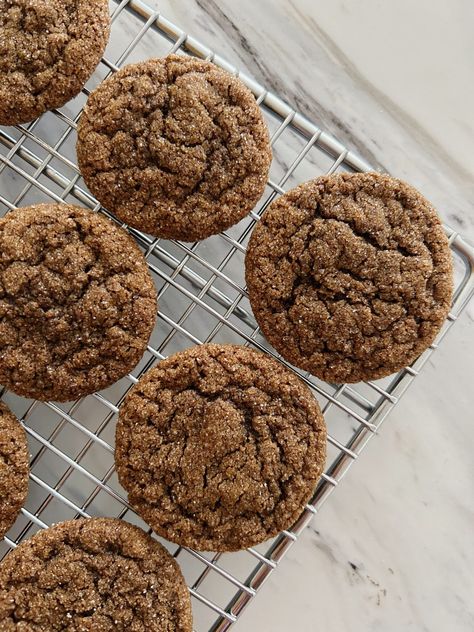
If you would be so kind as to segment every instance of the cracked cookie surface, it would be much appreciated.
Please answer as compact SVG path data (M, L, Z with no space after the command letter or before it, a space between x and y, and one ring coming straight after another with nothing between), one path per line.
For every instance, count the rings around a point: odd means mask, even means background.
M255 545L292 526L312 494L325 464L326 446L326 428L320 409L309 388L294 374L272 358L244 347L232 345L205 344L173 355L148 372L130 392L121 407L116 437L116 464L120 482L129 493L129 501L142 518L160 535L174 542L201 550L232 551Z
M85 209L68 205L42 204L12 211L0 221L0 383L20 395L37 399L70 400L107 387L128 373L143 355L156 318L156 291L142 253L128 234L104 217Z
M0 402L0 539L4 536L15 520L26 499L28 490L29 456L26 434L19 422L4 403Z
M38 533L10 553L0 565L0 626L3 632L18 630L41 632L53 632L62 630L104 632L115 631L146 632L191 632L192 624L190 598L184 579L175 560L162 546L137 527L118 519L91 518L66 521Z
M254 97L241 81L211 63L189 57L171 55L164 58L128 65L101 84L90 96L79 124L77 150L80 170L89 189L105 207L131 226L159 237L195 241L227 229L249 213L264 191L271 160L271 152L267 129Z
M99 62L108 40L109 30L108 0L0 0L0 125L11 125L28 122L48 110L61 107L81 90Z
M413 362L433 341L449 312L453 289L452 263L447 239L434 208L417 190L405 183L385 175L367 173L325 176L303 184L282 196L271 205L253 231L246 256L246 279L252 308L262 332L275 348L291 363L329 382L353 382L379 378L397 371Z

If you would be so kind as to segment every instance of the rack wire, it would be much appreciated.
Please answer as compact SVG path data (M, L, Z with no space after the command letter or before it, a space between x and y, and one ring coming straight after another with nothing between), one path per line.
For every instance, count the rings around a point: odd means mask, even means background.
M125 394L138 378L159 360L193 344L211 341L241 343L271 354L286 364L265 341L252 315L244 281L244 258L247 241L254 225L270 202L293 186L321 174L348 171L369 171L370 166L309 120L139 0L111 0L112 26L111 38L103 60L81 94L60 110L51 111L29 125L0 129L0 215L19 206L46 201L76 203L111 217L87 191L76 165L76 125L87 96L100 81L126 63L169 53L190 54L206 59L239 76L254 94L270 129L274 157L268 185L261 201L250 215L225 233L193 244L160 240L129 229L144 253L160 294L157 324L144 357L132 373L104 391L68 404L24 400L3 389L1 396L21 420L28 434L31 454L30 493L17 522L0 544L0 559L35 531L61 520L94 515L117 516L148 529L130 508L114 471L113 444L116 417ZM351 385L334 385L321 382L307 373L296 371L314 393L324 413L328 427L328 465L314 496L294 526L269 542L241 553L223 554L200 553L163 542L181 565L192 595L195 632L225 632L238 620L243 610L335 488L445 336L474 292L474 250L455 232L446 227L455 265L456 288L451 313L436 342L411 366L385 380Z

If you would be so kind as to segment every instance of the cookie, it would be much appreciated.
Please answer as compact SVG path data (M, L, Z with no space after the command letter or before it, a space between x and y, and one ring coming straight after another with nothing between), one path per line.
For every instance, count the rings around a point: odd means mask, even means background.
M102 518L91 518L67 521L39 532L10 553L0 566L0 626L3 631L28 630L55 632L59 630L105 632L113 631L154 632L192 632L192 622L190 598L183 577L176 562L164 548L139 528L118 519Z
M115 461L120 482L129 493L129 501L141 517L160 535L176 543L200 550L227 551L239 550L259 543L292 526L314 491L325 464L326 448L326 428L318 405L311 392L297 376L270 357L247 348L233 345L206 344L197 346L169 357L145 375L127 396L121 408L116 435Z
M0 383L21 396L43 400L68 401L107 387L125 375L137 364L145 350L156 318L156 291L142 253L128 234L104 217L85 209L69 205L42 204L12 211L0 221Z
M253 231L246 256L246 280L253 312L264 335L286 360L326 381L338 383L377 379L395 372L412 363L434 340L448 314L453 290L452 262L447 239L435 210L417 190L402 181L375 173L327 175L303 184L273 202Z
M108 40L109 32L108 0L0 0L0 125L11 125L28 122L48 110L61 107L81 90L99 62Z
M28 490L29 456L26 435L21 425L4 403L0 402L0 540L13 524L26 499Z
M77 151L80 170L89 189L104 206L129 225L158 237L195 241L223 231L239 221L250 212L264 192L271 160L268 132L254 97L241 81L209 62L189 57L172 55L126 66L101 84L90 96L79 124Z

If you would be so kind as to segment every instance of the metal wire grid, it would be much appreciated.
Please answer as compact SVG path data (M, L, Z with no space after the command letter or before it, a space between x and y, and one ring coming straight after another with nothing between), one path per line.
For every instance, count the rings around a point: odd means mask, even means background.
M17 207L42 201L75 202L110 216L85 189L75 162L76 125L88 92L111 72L131 61L173 52L195 54L239 75L254 93L270 128L274 159L265 196L250 216L223 234L192 244L154 239L135 230L130 230L144 252L159 292L158 322L143 359L131 374L107 390L68 404L25 400L3 390L2 397L23 422L30 441L31 459L30 494L18 520L0 546L0 558L30 534L57 521L78 516L103 515L116 516L148 528L131 510L116 478L113 462L113 439L116 415L128 389L157 361L176 351L200 342L233 342L248 345L276 356L260 333L250 309L243 276L245 247L253 226L270 202L290 187L317 175L339 171L370 170L369 166L274 95L244 75L139 0L111 1L113 29L106 55L84 92L61 110L49 113L25 127L0 128L0 214ZM457 318L474 291L474 250L452 231L447 229L456 269L456 288L452 311L436 343L411 366L385 380L355 385L329 385L297 370L319 400L328 425L328 467L312 499L293 528L259 547L233 554L206 554L164 543L180 563L189 586L193 602L195 632L222 632L236 622L242 611L350 467Z

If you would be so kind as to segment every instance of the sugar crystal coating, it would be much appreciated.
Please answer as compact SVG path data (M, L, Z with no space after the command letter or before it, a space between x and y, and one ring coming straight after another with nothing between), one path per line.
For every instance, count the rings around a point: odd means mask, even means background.
M128 490L130 503L158 534L174 542L203 550L225 551L242 549L257 544L292 526L314 491L325 462L326 448L326 428L318 405L310 390L297 376L270 357L247 348L233 345L206 344L197 346L169 357L147 373L127 396L121 408L116 435L116 465L120 482Z
M12 551L0 565L0 627L3 632L19 630L50 632L65 630L77 632L192 632L192 620L189 594L177 563L163 547L137 527L120 520L105 518L93 518L67 521L41 531Z
M105 48L109 33L109 16L107 0L0 0L0 125L10 125L30 121L48 110L62 106L79 92L97 65Z
M0 220L0 383L20 395L38 399L70 400L106 387L121 378L135 366L144 352L156 318L156 291L145 260L132 238L124 231L104 217L85 209L69 205L43 204L14 210Z
M171 55L165 58L128 65L101 84L90 96L79 125L77 150L80 169L88 187L102 204L128 224L157 236L192 241L202 239L230 227L249 213L263 193L271 160L268 132L254 97L241 81L211 63L185 56Z
M25 432L18 421L4 403L0 402L0 539L4 535L14 522L26 499L28 488L29 456Z
M453 289L452 263L447 239L436 212L431 205L416 189L397 179L375 173L327 175L303 184L273 202L253 231L246 256L246 278L252 309L263 333L271 343L287 360L327 381L340 383L380 378L395 372L414 361L431 343L439 331L449 311Z

